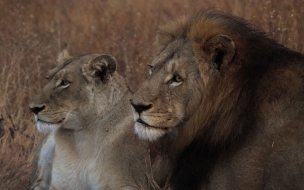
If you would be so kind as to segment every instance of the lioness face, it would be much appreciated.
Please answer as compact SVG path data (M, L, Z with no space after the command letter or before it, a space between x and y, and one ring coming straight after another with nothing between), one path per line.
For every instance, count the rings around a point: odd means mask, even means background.
M150 75L130 100L133 107L134 120L136 121L135 127L135 131L138 136L146 140L154 141L168 132L184 123L191 115L199 105L198 104L201 100L201 96L200 94L202 86L202 82L194 55L191 50L191 46L190 42L178 47L179 42L175 41L170 44L160 53L156 56L149 66L151 66Z
M106 93L110 87L111 75L116 69L116 62L112 57L107 55L90 54L88 55L72 58L65 60L64 63L53 69L48 77L48 83L43 88L40 93L35 96L31 101L29 106L33 113L37 124L37 129L41 132L49 132L58 128L62 128L78 130L86 127L89 123L94 118L107 107L110 93ZM96 93L98 96L93 93L97 91L104 91L104 93Z

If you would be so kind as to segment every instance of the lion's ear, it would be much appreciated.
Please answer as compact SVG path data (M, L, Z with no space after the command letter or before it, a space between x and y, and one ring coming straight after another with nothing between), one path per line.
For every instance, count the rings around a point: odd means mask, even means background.
M218 35L214 37L213 37L206 42L204 46L204 49L206 54L209 59L210 62L215 63L214 66L215 64L216 69L221 70L226 69L228 66L232 61L235 54L235 45L233 41L229 36L223 35Z
M109 76L113 74L113 73L116 69L116 62L115 58L110 55L101 55L97 57L96 57L83 66L82 70L84 75L88 78L92 78L99 79L103 81L104 80Z
M57 58L57 61L59 65L63 63L69 59L72 58L69 53L65 48L61 53L60 52Z

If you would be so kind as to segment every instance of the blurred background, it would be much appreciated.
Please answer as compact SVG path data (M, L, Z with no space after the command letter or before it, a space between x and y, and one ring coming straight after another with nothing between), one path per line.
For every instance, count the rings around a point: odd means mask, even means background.
M213 8L250 20L257 28L265 31L274 39L293 50L304 53L304 0L249 0L245 1L241 0L151 0L144 1L136 0L72 0L68 1L56 0L0 0L0 146L0 189L29 189L31 169L31 161L35 150L43 135L36 133L36 131L32 115L28 108L29 101L41 88L46 82L45 77L50 69L55 68L57 56L63 49L67 49L73 56L94 52L111 54L118 60L118 72L124 76L132 90L136 90L147 75L148 69L147 65L151 59L153 54L152 44L154 40L158 25L175 18L202 10Z

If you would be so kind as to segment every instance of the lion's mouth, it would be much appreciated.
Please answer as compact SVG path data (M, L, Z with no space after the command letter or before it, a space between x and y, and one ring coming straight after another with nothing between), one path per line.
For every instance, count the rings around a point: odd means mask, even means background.
M37 117L37 122L39 122L47 124L56 124L57 125L63 123L64 119L59 120L61 121L55 122L48 122L44 120L42 120L38 118Z
M137 119L137 122L141 124L146 127L151 128L159 129L163 130L167 130L170 128L164 127L160 127L152 126L148 124L141 119L139 119L141 118Z

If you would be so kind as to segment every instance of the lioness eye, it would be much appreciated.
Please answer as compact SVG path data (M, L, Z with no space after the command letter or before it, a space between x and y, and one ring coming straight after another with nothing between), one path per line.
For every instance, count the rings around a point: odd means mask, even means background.
M178 82L178 83L183 81L183 80L179 75L175 74L174 75L172 79L173 82Z
M152 72L153 66L151 65L147 65L150 67L149 73L151 76Z
M59 86L64 87L64 88L69 86L70 84L70 82L68 80L65 79L61 80L60 84L59 85Z

